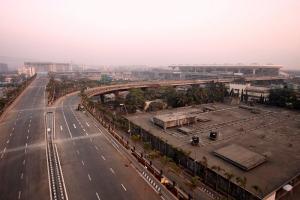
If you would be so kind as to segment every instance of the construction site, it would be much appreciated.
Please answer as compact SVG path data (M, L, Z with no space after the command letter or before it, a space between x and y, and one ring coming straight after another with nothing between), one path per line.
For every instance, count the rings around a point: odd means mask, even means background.
M151 144L152 148L171 158L178 164L187 170L192 174L201 178L203 182L217 191L228 196L233 199L286 199L285 195L292 188L299 187L300 151L300 113L285 109L258 105L253 106L245 105L233 105L221 103L206 104L147 113L139 113L126 116L131 134L139 134L143 141Z

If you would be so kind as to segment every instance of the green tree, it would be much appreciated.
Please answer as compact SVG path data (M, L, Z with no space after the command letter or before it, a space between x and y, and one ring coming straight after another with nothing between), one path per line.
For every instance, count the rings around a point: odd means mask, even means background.
M270 90L269 99L268 103L271 105L275 106L284 107L288 107L292 108L299 109L299 106L298 106L300 102L299 101L297 98L296 92L290 89L284 88L282 89L274 89Z
M130 88L129 93L126 97L125 103L128 110L128 112L134 112L138 109L142 109L143 108L145 104L145 100L143 91L140 89L131 89Z
M164 107L164 103L162 102L158 102L154 101L156 102L151 102L148 108L148 111L155 111L162 110Z

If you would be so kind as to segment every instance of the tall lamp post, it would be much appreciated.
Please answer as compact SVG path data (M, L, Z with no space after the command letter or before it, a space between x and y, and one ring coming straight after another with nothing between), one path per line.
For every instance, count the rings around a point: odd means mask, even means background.
M130 122L127 118L128 122L128 132L130 135L130 139L131 137L131 133ZM128 114L128 112L125 104L121 103L120 106L124 106L126 113L127 116Z

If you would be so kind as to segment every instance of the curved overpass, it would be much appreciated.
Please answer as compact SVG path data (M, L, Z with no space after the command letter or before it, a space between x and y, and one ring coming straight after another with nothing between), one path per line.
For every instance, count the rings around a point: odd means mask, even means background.
M235 80L232 78L229 78L225 79L217 79L195 80L183 80L161 81L144 81L131 83L123 84L119 84L113 85L103 86L92 88L87 89L86 92L87 96L90 97L97 95L103 94L114 93L114 92L127 90L135 88L147 88L154 87L173 86L194 85L203 84L211 82L228 83L229 83ZM245 79L247 82L256 81L262 81L283 80L287 78L282 77L250 77Z

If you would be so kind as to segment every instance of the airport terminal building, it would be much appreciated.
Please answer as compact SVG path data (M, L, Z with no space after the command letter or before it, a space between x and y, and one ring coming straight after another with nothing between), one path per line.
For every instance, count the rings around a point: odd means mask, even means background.
M172 65L167 68L168 69L154 68L151 70L136 70L131 73L136 78L142 80L194 80L199 79L222 78L247 77L267 77L265 76L275 77L280 75L280 69L283 67L280 65L257 65L259 64L248 65L234 64L230 65L222 64L218 65L214 64L212 65Z

